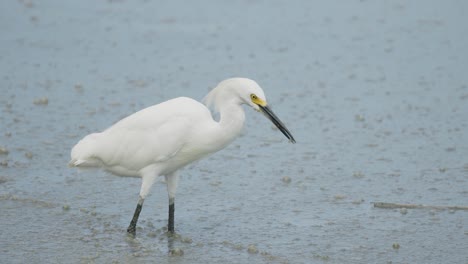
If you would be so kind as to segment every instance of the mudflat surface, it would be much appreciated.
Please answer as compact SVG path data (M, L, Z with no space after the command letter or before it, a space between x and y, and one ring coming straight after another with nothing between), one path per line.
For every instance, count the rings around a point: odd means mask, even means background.
M468 4L464 1L395 1L380 3L369 1L84 1L22 0L0 2L1 51L0 56L0 247L1 263L423 263L467 263L468 212L464 210L410 209L383 209L374 207L373 202L382 202L436 206L468 206L468 76L466 72L468 57ZM98 170L76 170L67 167L71 147L83 136L104 129L120 119L144 107L178 96L200 99L221 80L235 76L254 78L264 89L270 104L296 138L298 144L292 145L260 114L246 108L247 121L244 134L226 149L183 170L176 201L176 237L168 237L165 232L167 217L167 194L163 183L156 184L142 211L136 238L127 237L125 230L136 206L140 179L117 177Z

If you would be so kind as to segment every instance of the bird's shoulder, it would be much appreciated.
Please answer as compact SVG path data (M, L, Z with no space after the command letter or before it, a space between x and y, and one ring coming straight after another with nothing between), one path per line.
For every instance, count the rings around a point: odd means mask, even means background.
M208 109L201 103L188 97L178 97L143 109L130 115L127 117L119 121L107 130L124 129L131 129L131 130L147 128L156 128L167 125L169 123L182 123L188 125L193 122L206 119L211 115Z

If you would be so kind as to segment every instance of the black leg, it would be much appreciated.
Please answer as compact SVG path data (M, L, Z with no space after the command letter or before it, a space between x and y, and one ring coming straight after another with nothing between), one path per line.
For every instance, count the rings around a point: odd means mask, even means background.
M174 233L174 217L175 207L174 198L170 198L169 201L169 208L168 225L168 232L173 233Z
M135 210L134 215L132 219L128 228L127 227L127 232L133 235L137 234L136 233L136 226L140 213L142 209L143 202L144 200L140 198L138 202L137 206Z

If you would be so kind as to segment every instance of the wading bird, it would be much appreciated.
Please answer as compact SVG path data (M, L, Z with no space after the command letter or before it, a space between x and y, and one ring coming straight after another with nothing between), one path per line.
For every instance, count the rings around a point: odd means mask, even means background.
M72 148L70 166L77 167L100 167L116 175L125 176L142 177L142 182L138 202L127 232L135 236L136 226L145 199L149 193L151 187L159 176L165 176L169 200L168 231L174 233L174 225L175 195L179 179L178 170L186 165L224 148L240 135L245 119L245 113L241 105L245 104L261 112L274 123L290 142L295 143L295 139L286 127L267 105L266 99L263 91L255 81L244 78L232 78L220 82L204 99L204 104L186 97L181 97L166 101L139 111L121 120L102 132L89 134L81 140ZM214 120L208 107L213 107L219 114L219 121Z

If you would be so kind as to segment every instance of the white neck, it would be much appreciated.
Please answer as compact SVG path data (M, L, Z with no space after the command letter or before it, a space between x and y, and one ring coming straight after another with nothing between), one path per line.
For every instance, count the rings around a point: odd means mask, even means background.
M219 127L221 131L218 135L217 141L222 142L224 146L228 144L232 141L239 136L242 130L245 119L245 114L243 109L240 104L236 103L230 103L232 104L227 104L223 106L219 109L220 116Z

